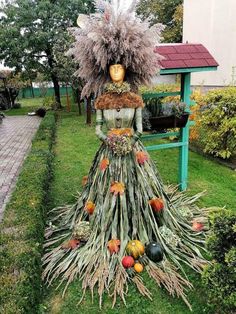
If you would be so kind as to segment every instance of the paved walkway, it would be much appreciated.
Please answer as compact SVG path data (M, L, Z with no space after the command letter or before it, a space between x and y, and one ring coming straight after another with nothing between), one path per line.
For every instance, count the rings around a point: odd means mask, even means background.
M15 186L16 181L22 165L25 158L30 149L32 139L39 126L41 119L37 117L33 116L7 116L0 125L0 222L2 219L4 210L6 205Z

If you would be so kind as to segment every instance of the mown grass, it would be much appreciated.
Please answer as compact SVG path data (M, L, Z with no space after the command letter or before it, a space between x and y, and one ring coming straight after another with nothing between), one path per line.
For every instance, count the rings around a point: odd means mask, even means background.
M36 97L34 98L23 98L17 101L18 102L21 104L21 108L15 109L11 109L3 111L5 115L11 116L16 115L26 115L30 112L34 112L38 108L43 106L43 98L41 97ZM66 102L66 98L67 97L63 96L61 98L62 105L64 105L65 107ZM70 99L72 98L71 96Z
M94 131L94 125L90 126L85 125L85 116L80 117L76 111L70 113L62 112L58 112L56 146L55 144L54 179L51 191L51 207L62 204L74 202L76 193L81 189L81 181L83 176L87 174L95 154L99 146L99 142L95 136ZM86 294L86 298L79 306L78 303L82 294L80 283L77 279L69 287L64 299L62 299L62 289L56 290L55 286L45 291L45 301L42 306L42 312L55 314L60 313L65 314L84 313L88 314L103 313L130 313L181 314L187 314L191 313L181 299L173 298L163 289L158 288L144 273L145 281L153 294L153 301L150 301L140 296L135 287L131 285L127 297L127 308L119 301L115 308L111 310L111 302L108 296L105 296L103 307L100 311L98 305L98 298L96 294L93 304L89 293ZM204 190L208 191L199 203L204 206L226 206L236 210L235 196L236 190L235 182L236 178L236 173L229 169L219 165L200 156L195 153L190 152L189 165L189 178L188 193L192 194ZM165 183L177 184L178 160L178 149L157 151L151 152L151 156L159 169ZM211 313L206 304L206 294L202 285L200 276L189 270L188 275L194 286L194 290L188 292L188 299L192 305L194 314Z
M15 109L4 110L4 114L8 116L19 115L27 115L28 112L32 112L36 110L38 108L42 106L43 102L43 98L31 98L27 99L21 99L18 101L21 105L21 108Z

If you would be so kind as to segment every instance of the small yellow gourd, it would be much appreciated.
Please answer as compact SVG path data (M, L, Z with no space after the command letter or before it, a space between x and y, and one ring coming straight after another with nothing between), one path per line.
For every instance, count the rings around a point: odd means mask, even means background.
M127 250L128 255L130 255L134 257L134 259L138 259L138 257L144 254L145 250L145 248L143 244L138 240L133 240L129 241L126 247L126 252Z

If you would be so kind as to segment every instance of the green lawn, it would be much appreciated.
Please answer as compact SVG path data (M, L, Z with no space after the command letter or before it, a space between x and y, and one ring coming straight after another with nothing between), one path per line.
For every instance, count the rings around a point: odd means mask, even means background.
M4 111L5 115L13 116L14 115L27 115L28 112L32 112L36 110L38 108L43 106L43 98L35 97L37 98L26 98L15 101L21 104L21 108L17 109L12 109ZM62 95L61 100L63 105L65 106L66 102L66 97Z
M21 104L21 108L17 109L12 109L4 111L5 114L8 115L12 116L15 115L25 115L29 112L33 112L34 111L41 106L42 106L43 102L43 98L31 98L29 99L20 99L20 100L16 102L19 102Z
M50 192L51 200L50 208L57 205L74 202L76 193L81 189L81 181L83 176L87 174L96 151L99 146L99 142L95 136L94 131L94 125L90 126L85 126L85 117L80 117L75 109L74 112L68 113L61 111L58 114L58 118L57 123L58 127L55 148L56 157L54 161L54 181ZM42 312L55 314L58 313L66 314L83 313L89 314L102 313L129 313L184 314L191 313L185 305L182 300L170 297L165 290L158 288L151 280L145 280L153 293L153 301L144 298L139 295L134 286L130 285L129 292L127 296L127 308L121 303L117 303L116 307L112 311L110 300L106 295L102 311L98 309L97 295L92 305L90 294L88 293L81 305L78 305L81 295L80 282L77 280L70 285L64 299L62 299L60 287L57 291L54 287L45 290L45 297L42 307ZM194 153L190 152L189 169L189 186L188 193L192 194L203 190L207 190L207 194L200 200L201 205L211 206L216 205L236 209L235 197L236 191L236 173L226 168L204 158ZM160 171L165 183L177 184L178 149L151 152L151 155ZM206 295L201 283L200 276L189 270L189 277L196 288L188 293L188 297L192 305L194 314L212 313L206 307Z

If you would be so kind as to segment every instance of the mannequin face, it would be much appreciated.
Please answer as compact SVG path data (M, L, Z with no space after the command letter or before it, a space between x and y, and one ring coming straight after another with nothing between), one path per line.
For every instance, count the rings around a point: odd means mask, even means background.
M110 65L109 69L109 73L111 78L114 83L122 84L124 80L125 74L125 69L123 65L119 64L113 64L115 65Z

